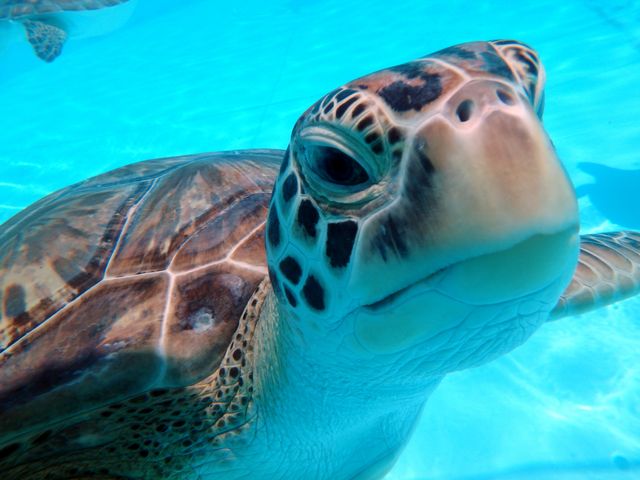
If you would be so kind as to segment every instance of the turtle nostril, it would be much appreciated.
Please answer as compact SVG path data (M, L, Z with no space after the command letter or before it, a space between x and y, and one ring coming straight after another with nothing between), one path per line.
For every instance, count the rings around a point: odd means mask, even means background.
M461 122L465 122L469 120L471 116L474 106L474 104L472 100L467 99L460 103L456 110L456 114L458 118Z
M506 91L501 89L497 89L496 92L497 97L498 97L501 102L507 105L514 105L515 101L513 97L507 92Z

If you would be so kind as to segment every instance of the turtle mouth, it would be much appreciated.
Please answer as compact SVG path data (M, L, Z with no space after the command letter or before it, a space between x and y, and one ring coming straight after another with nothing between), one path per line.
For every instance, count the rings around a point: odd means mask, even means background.
M529 295L556 283L564 276L568 284L575 267L579 249L579 236L576 228L573 226L558 232L549 234L535 234L507 248L453 262L372 303L362 306L369 311L380 311L400 303L429 289L434 289L468 304L482 305L498 303Z
M461 262L458 262L441 268L422 278L386 296L379 300L372 303L361 306L367 310L374 311L382 310L391 305L395 304L408 294L409 292L414 290L418 287L428 284L438 280L437 276L442 276L453 266Z

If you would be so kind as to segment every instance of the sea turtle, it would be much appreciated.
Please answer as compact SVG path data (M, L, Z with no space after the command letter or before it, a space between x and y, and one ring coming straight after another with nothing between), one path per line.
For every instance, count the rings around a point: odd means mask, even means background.
M579 237L575 193L541 124L544 73L536 53L522 42L504 41L466 43L361 78L329 93L307 110L295 125L288 150L247 150L144 161L92 178L45 197L0 227L1 356L0 361L0 469L3 479L371 479L383 477L400 453L429 394L448 372L482 364L520 345L545 321L585 311L637 293L640 287L640 233L616 232Z
M68 18L70 14L110 7L128 2L130 0L0 0L0 21L6 20L18 22L22 24L28 40L37 56L47 62L51 62L60 55L63 46L68 36L73 20Z

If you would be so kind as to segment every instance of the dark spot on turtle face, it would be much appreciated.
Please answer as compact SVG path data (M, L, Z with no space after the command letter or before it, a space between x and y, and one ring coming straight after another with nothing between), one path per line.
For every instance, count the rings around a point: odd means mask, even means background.
M515 79L512 72L508 66L504 61L497 53L490 51L485 51L480 54L484 62L484 69L488 72L493 74L507 79L511 81L515 81Z
M280 168L280 174L287 170L290 160L290 147L288 147L284 154L282 162Z
M466 99L459 104L456 110L456 114L460 122L467 122L470 118L473 111L474 105L473 100Z
M435 168L433 163L425 152L426 145L416 143L411 151L404 188L405 196L411 205L420 205L424 211L431 207L434 201L433 186L433 177L435 173Z
M439 51L434 54L427 56L448 56L455 57L460 59L469 60L473 60L477 59L476 53L461 46L452 46Z
M22 320L27 320L24 315L26 310L26 291L21 285L15 284L11 284L5 289L4 300L4 311L6 316L11 317L18 321Z
M306 281L302 291L304 297L306 301L310 307L316 310L321 311L325 309L324 290L320 283L313 275L309 275Z
M343 268L348 264L353 248L355 239L358 229L357 222L350 220L341 222L328 224L327 237L325 252L329 260L331 266L335 268Z
M379 135L378 133L374 131L375 132L370 132L370 133L366 135L364 139L366 143L372 143L376 140L379 139Z
M370 87L368 85L364 84L358 84L357 87L362 90L366 90Z
M439 75L424 72L419 76L423 83L420 85L411 85L403 81L396 81L378 91L378 93L393 110L400 112L405 112L411 110L420 111L424 106L438 98L442 91L441 79Z
M310 115L313 115L317 114L320 108L321 102L319 101L317 101L312 107L310 111Z
M347 100L338 107L336 111L336 118L340 119L351 105L359 99L355 95Z
M284 276L291 282L295 285L299 282L302 274L302 270L298 262L291 256L288 256L280 262L280 269Z
M515 104L515 100L511 94L510 94L506 91L502 89L497 89L496 91L496 95L501 102L507 105L513 105Z
M357 91L353 89L345 89L341 91L335 97L337 101L341 101L348 97L357 93Z
M239 349L235 349L232 355L233 359L236 361L240 361L242 357L242 351Z
M402 137L400 130L396 127L392 127L387 131L387 136L388 140L391 145L396 144Z
M285 293L285 295L290 305L294 308L297 306L297 300L293 292L286 286L284 287Z
M236 378L238 377L240 372L238 368L236 367L231 367L229 370L229 374L231 378Z
M304 199L300 204L298 211L297 219L298 223L306 234L310 237L315 238L317 233L316 231L316 227L319 220L319 214L316 208L310 200Z
M383 260L387 261L389 257L388 253L389 251L394 253L399 257L405 258L409 252L408 246L405 241L404 229L397 225L396 221L392 216L388 216L385 220L381 222L378 233L374 237L372 241L372 246L378 250Z
M364 103L360 103L355 107L351 113L351 118L354 119L358 117L366 108L365 104Z
M328 114L334 107L334 103L332 102L330 102L324 107L323 112L324 114Z
M379 139L376 143L371 146L371 150L376 154L381 154L384 150L384 148L382 143Z
M329 104L340 91L341 89L340 88L336 89L335 89L327 94L322 100L322 107L324 107Z
M528 56L521 52L517 52L515 56L518 60L526 65L530 74L534 76L538 76L538 69L536 65Z
M368 115L362 119L357 123L356 128L358 131L362 131L367 127L374 123L374 119L372 115Z
M281 237L280 227L280 223L276 208L275 203L272 203L269 214L267 234L267 238L271 247L276 248L279 246Z
M298 181L295 173L291 172L285 180L282 185L282 196L284 201L287 202L297 193L298 187Z

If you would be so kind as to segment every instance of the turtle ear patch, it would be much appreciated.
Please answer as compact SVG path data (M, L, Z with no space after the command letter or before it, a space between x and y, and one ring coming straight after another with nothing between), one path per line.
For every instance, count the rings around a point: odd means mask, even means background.
M424 106L440 97L442 90L442 84L440 75L423 71L419 73L413 71L400 70L399 73L403 73L408 79L413 80L418 77L423 83L419 85L413 85L401 80L392 83L384 87L377 92L387 104L394 110L398 112L405 112L411 110L420 111Z
M326 254L331 266L335 268L344 268L348 263L353 249L354 243L358 229L357 222L350 220L337 223L329 223L327 229Z

